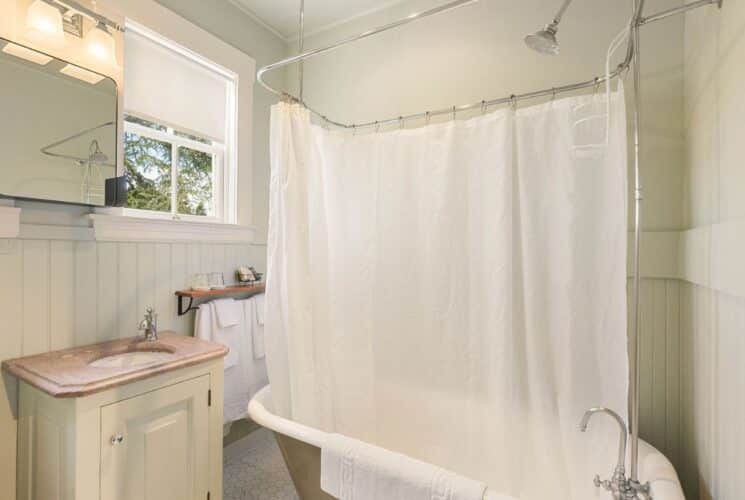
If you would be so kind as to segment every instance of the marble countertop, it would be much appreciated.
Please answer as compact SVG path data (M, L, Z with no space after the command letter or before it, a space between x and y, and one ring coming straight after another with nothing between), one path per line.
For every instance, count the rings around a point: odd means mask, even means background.
M3 361L2 370L35 387L57 398L69 398L82 397L163 373L223 357L229 352L224 345L170 332L161 332L158 341L150 342L141 337L135 337L110 341L96 344ZM131 353L147 353L149 352L163 353L161 359L148 363L131 366L110 366L96 362L110 356Z

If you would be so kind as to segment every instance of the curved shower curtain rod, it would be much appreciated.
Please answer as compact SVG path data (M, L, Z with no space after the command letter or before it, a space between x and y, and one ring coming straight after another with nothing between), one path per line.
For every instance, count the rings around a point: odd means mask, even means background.
M401 124L405 121L415 119L428 119L432 117L499 105L580 90L597 86L614 79L630 67L636 50L634 41L630 39L625 60L617 68L608 75L599 76L582 82L521 94L517 94L479 102L380 120L354 124L347 124L333 120L310 106L305 102L302 95L298 97L286 91L280 90L267 83L263 78L270 72L297 63L301 64L306 60L369 37L397 28L415 21L443 13L478 2L480 0L455 0L439 7L411 15L393 22L364 32L323 47L306 51L260 68L257 74L257 80L264 88L288 101L300 104L328 124L345 129L357 129L396 123ZM721 8L723 0L697 0L697 1L645 17L641 9L635 10L631 28L644 25L683 13L689 10L708 5L717 5ZM301 14L301 32L303 23Z

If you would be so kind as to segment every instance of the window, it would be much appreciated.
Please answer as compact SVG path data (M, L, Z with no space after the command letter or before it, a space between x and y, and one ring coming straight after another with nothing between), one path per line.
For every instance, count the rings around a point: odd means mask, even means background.
M236 130L237 76L200 56L161 37L134 23L128 22L125 35L124 142L124 161L129 190L125 214L134 216L232 223L236 223Z
M224 146L209 139L127 114L124 123L124 160L128 183L127 208L148 211L158 214L167 214L178 219L187 216L221 219L218 208L222 205L220 183L222 166L224 162Z

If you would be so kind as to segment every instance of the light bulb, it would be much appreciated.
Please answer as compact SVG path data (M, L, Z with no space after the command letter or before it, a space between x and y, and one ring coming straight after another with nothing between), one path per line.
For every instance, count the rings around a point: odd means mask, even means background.
M27 36L34 41L41 43L55 45L62 45L64 42L63 20L61 12L54 6L42 0L36 0L29 6L26 17Z
M85 37L86 51L91 59L108 67L113 68L118 66L115 53L115 42L112 36L109 32L105 24L99 22L96 27L90 30Z

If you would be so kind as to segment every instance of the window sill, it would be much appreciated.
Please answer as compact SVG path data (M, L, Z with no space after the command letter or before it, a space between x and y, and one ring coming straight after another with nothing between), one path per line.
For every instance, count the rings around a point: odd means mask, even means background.
M123 215L97 213L89 216L94 233L96 241L137 241L178 242L203 242L247 244L255 242L255 227L202 221L198 222L190 221L135 217Z

